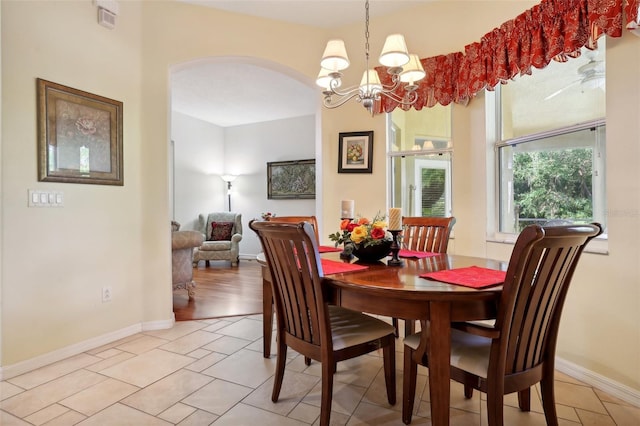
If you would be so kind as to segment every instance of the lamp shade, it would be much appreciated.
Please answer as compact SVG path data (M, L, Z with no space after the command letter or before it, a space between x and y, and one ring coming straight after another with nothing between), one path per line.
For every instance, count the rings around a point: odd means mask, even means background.
M333 72L323 68L321 68L316 80L317 85L324 89L330 90L332 89L331 82L335 81L333 88L337 88L341 86L341 78L334 78L329 74Z
M409 53L408 53L405 41L404 36L400 34L392 34L387 37L378 61L383 65L389 67L401 67L409 61Z
M360 89L361 93L369 93L378 92L382 90L382 86L377 72L373 69L369 69L364 72L360 85Z
M403 70L400 74L400 80L405 83L412 84L424 78L426 74L419 59L418 55L414 54L410 54L410 59L408 63L404 67L403 65Z
M327 44L320 63L321 67L333 72L341 71L347 68L350 63L347 54L344 42L343 40L336 39L334 40L330 40Z
M221 178L226 182L230 182L234 181L237 177L236 175L222 175Z

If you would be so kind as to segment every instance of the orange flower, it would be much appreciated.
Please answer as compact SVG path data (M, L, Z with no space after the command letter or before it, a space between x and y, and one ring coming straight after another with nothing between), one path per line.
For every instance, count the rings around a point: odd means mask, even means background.
M347 230L348 227L351 222L350 219L343 219L340 224L340 230Z

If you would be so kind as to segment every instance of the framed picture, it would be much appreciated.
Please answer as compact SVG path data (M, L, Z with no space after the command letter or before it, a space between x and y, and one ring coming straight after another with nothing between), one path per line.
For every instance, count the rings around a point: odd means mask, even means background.
M373 136L373 131L363 131L361 132L339 133L339 152L338 173L372 173Z
M38 115L38 155L39 181L112 185L123 185L123 103L76 89L41 79L37 79Z
M315 159L309 159L307 160L302 160L275 162L268 162L267 167L268 199L315 199L315 189L316 185L315 172Z

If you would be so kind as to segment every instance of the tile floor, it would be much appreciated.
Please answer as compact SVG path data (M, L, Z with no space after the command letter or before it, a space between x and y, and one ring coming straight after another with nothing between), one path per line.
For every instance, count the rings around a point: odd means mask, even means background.
M318 423L320 396L320 370L318 362L306 367L301 356L291 352L279 403L272 403L270 398L275 360L262 358L262 328L261 315L210 320L179 322L171 329L140 333L25 374L0 382L0 424L5 426L22 425L234 425L309 425ZM391 407L386 402L381 354L373 354L339 364L334 383L332 425L401 425L401 371L398 372L398 403ZM640 425L640 409L625 403L562 374L557 374L556 389L560 425ZM464 400L462 388L452 383L451 398L451 425L478 426L487 424L485 408L477 391L471 400ZM524 414L517 409L517 398L509 395L505 403L505 425L545 425L537 389L532 394L532 411ZM417 401L412 425L430 425L427 369L419 369ZM402 363L402 344L399 340L396 345L399 370Z

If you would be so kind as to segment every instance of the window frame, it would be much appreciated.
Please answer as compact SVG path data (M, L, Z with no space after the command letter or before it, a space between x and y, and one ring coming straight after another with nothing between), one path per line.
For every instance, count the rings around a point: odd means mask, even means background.
M606 135L606 117L545 131L503 140L502 135L502 114L501 87L497 86L493 91L485 91L486 130L487 164L487 208L494 211L488 211L488 218L492 218L487 223L487 242L513 244L517 239L519 233L509 233L500 231L501 197L500 178L500 148L543 139L548 137L557 136L604 125ZM604 232L591 242L585 251L602 254L608 254L608 233Z

